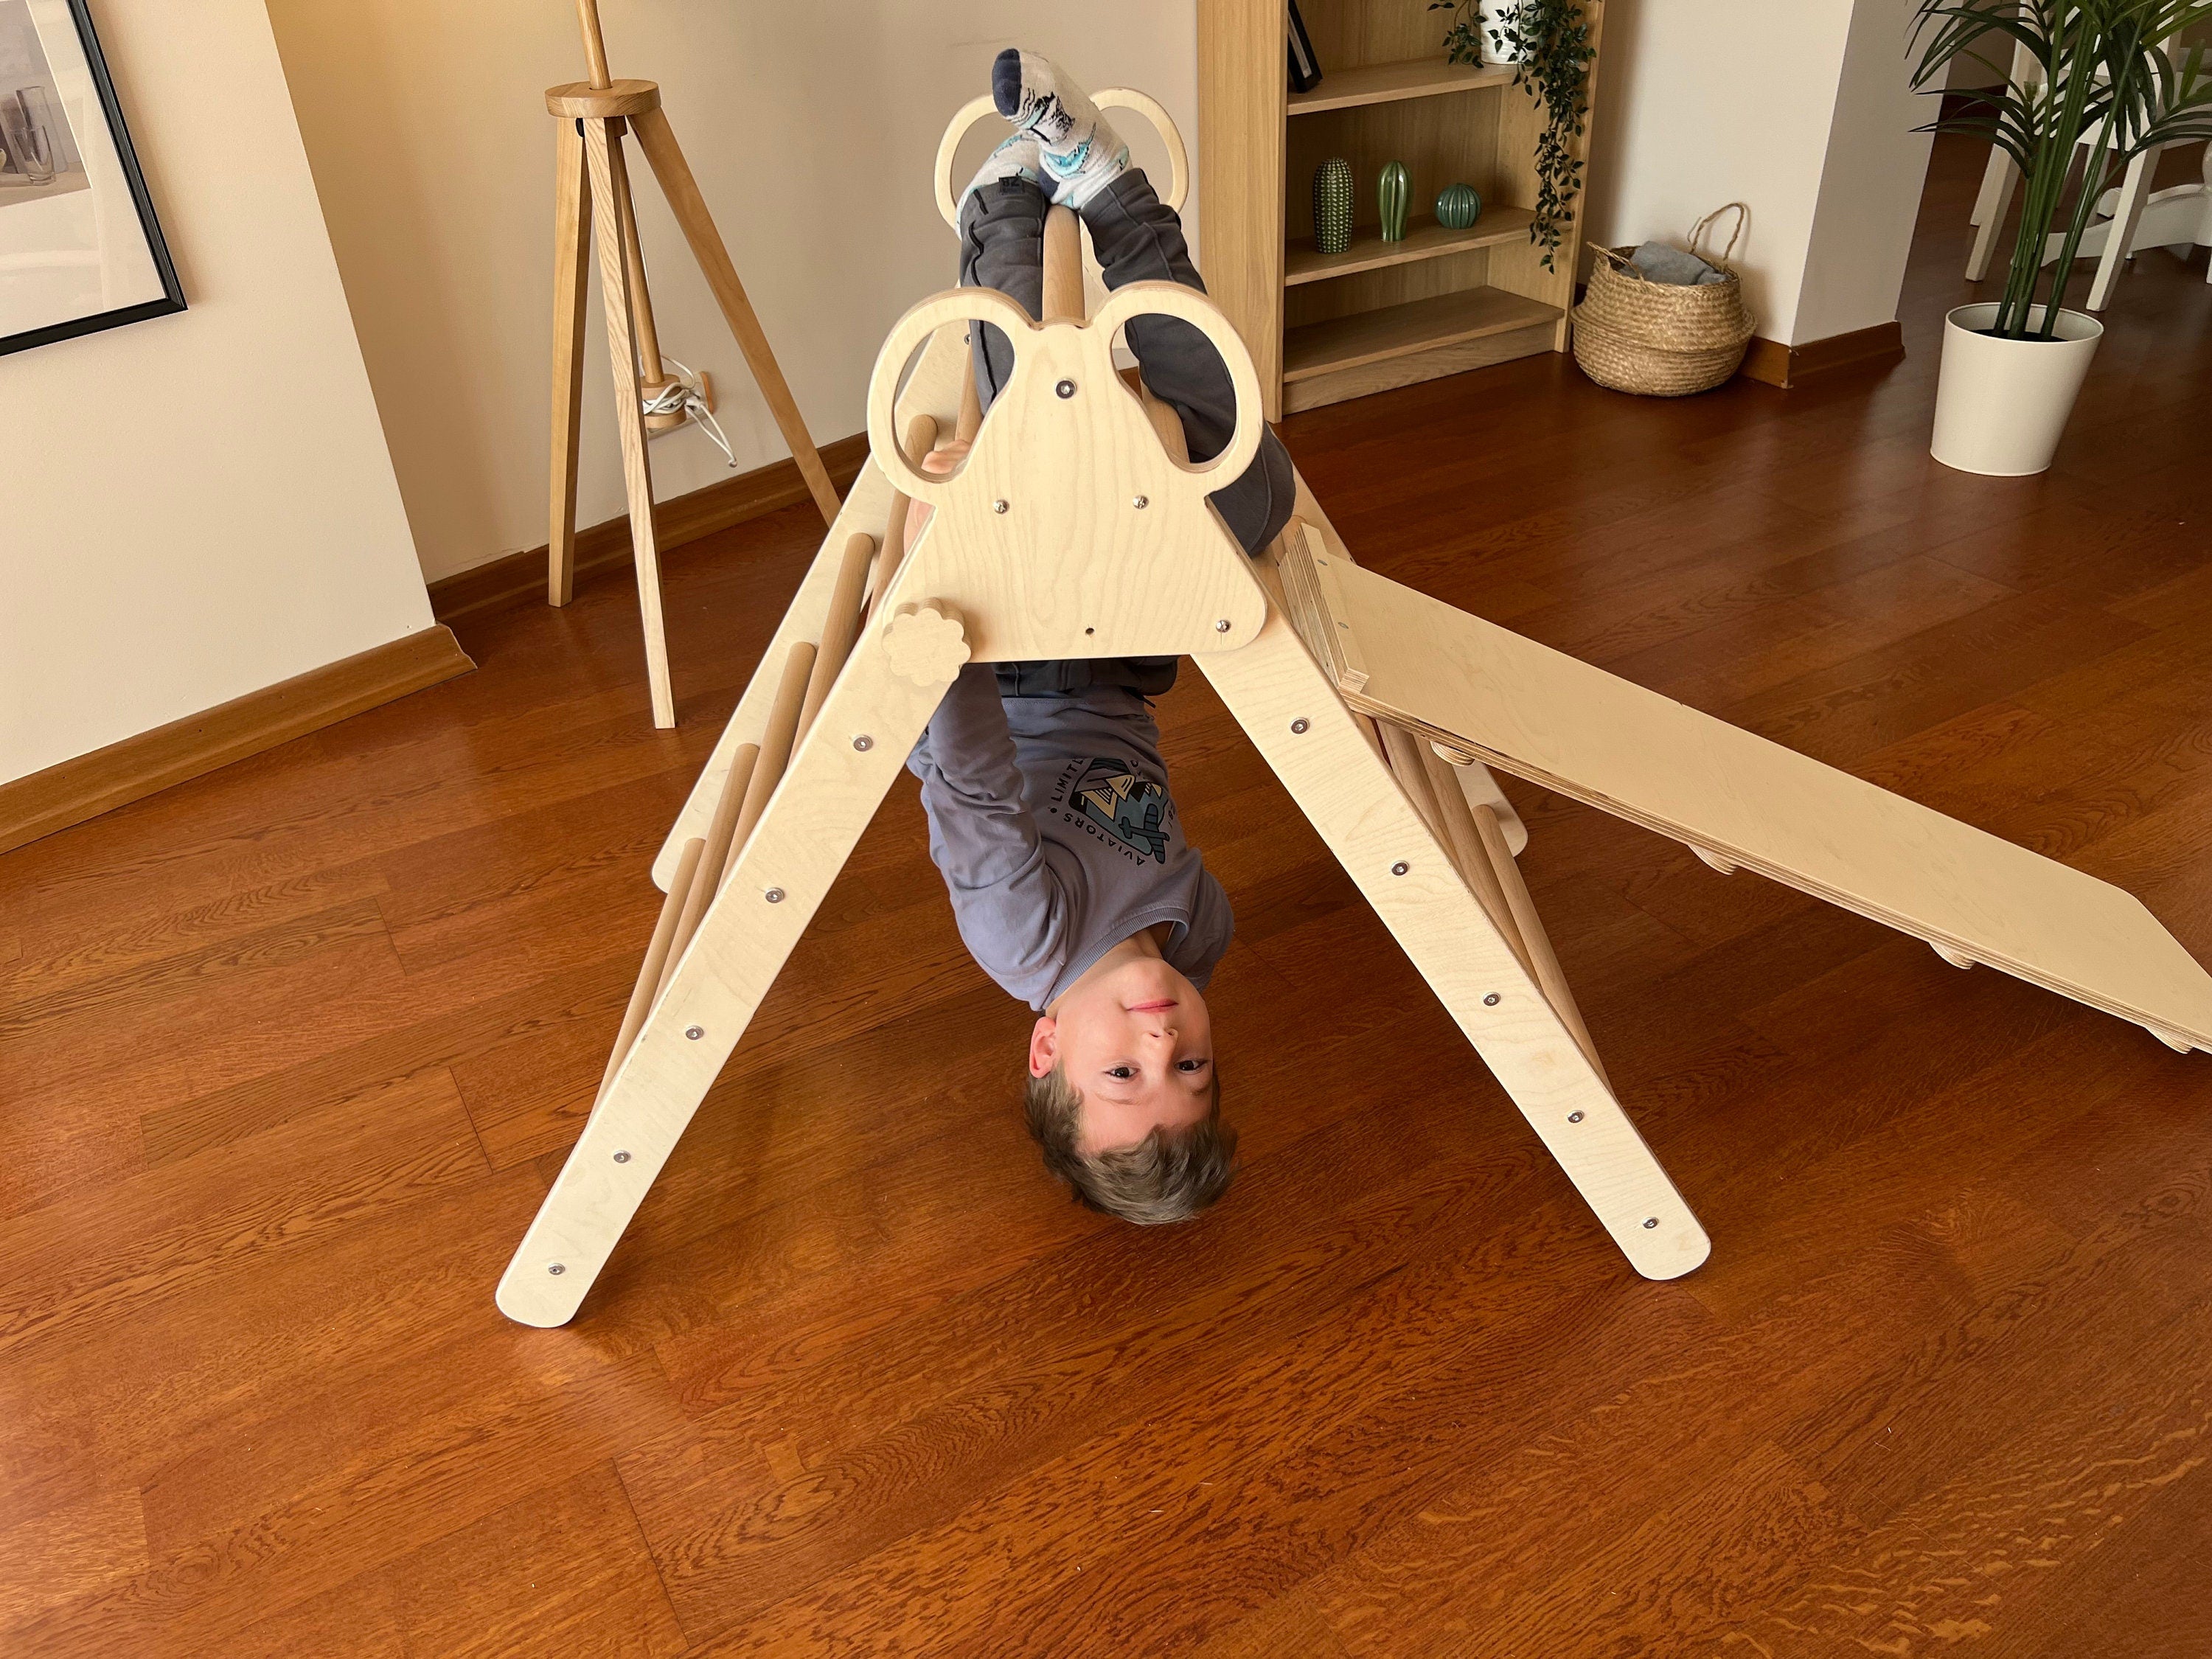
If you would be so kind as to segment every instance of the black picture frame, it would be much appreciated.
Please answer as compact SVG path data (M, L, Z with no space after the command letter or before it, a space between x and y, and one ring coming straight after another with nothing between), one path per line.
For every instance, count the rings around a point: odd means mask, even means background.
M1295 93L1311 92L1321 83L1323 75L1296 0L1288 0L1288 70L1291 90Z
M161 289L161 296L104 312L88 314L0 337L0 356L185 310L187 303L137 159L86 0L67 0L69 10L115 155L132 200Z

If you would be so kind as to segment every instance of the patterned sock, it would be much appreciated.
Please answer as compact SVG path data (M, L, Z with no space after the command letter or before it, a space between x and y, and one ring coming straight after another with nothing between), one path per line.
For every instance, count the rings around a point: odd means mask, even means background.
M961 195L958 205L964 210L968 198L980 190L993 184L1012 179L1024 179L1048 194L1054 186L1045 167L1041 147L1035 135L1025 130L1011 134L990 154Z
M1043 57L1010 48L1000 53L993 65L993 93L999 113L1037 139L1052 202L1079 210L1129 166L1129 150L1079 86Z

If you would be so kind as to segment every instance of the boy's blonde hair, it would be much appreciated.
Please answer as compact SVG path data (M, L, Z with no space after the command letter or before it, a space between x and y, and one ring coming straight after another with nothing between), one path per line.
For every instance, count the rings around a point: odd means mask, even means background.
M1025 1078L1025 1116L1030 1133L1040 1146L1047 1168L1068 1183L1082 1203L1139 1225L1188 1220L1216 1201L1233 1179L1236 1132L1219 1123L1219 1072L1216 1064L1206 1117L1182 1128L1156 1125L1142 1142L1093 1155L1079 1151L1081 1094L1069 1085L1059 1064L1045 1075Z

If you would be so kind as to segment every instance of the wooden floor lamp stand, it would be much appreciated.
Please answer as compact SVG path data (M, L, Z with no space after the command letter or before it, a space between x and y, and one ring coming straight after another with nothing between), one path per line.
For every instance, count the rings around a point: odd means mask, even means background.
M665 729L677 724L661 607L647 434L681 425L690 416L668 396L680 386L665 367L654 325L623 142L634 135L712 290L825 522L836 519L839 499L664 112L655 82L611 77L595 0L577 0L591 79L547 89L547 107L556 118L556 272L548 598L554 607L568 604L573 588L580 411L590 244L596 240L654 724Z
M1670 1279L1706 1259L1707 1236L1621 1105L1522 878L1481 769L1492 764L1682 842L1717 871L1753 870L1925 941L1954 966L1988 965L2145 1026L2174 1049L2212 1048L2212 978L2130 894L1604 672L1358 566L1302 480L1285 532L1255 560L1232 539L1208 497L1256 455L1264 433L1260 381L1239 336L1203 295L1170 283L1128 283L1086 317L1078 222L1056 206L1045 223L1042 320L991 289L963 288L925 299L895 325L878 359L868 397L869 457L655 864L666 898L588 1121L499 1285L498 1306L519 1322L552 1327L573 1317L964 662L1190 654L1636 1272ZM1236 429L1206 466L1188 465L1180 419L1118 376L1111 343L1123 325L1154 314L1188 324L1219 353L1235 390ZM981 319L1006 336L1018 368L984 417L966 337ZM918 464L945 432L972 444L954 472L925 473ZM950 161L974 107L947 134L939 166L939 210L953 222ZM915 501L933 509L908 550L905 529ZM1172 125L1145 100L1176 155Z

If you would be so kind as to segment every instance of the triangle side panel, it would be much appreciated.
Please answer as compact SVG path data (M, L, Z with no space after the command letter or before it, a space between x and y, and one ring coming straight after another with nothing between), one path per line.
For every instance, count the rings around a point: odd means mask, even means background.
M1260 638L1239 648L1206 653L1195 659L1228 707L1632 1265L1647 1279L1674 1279L1705 1260L1711 1244L1693 1214L1557 1012L1455 870L1449 857L1358 729L1354 713L1316 664L1280 609L1273 606Z
M561 1325L574 1316L896 777L942 696L944 685L918 686L890 672L879 625L864 631L814 725L801 740L758 823L524 1236L498 1287L497 1304L510 1318L535 1326ZM851 740L857 732L872 739L865 750Z

